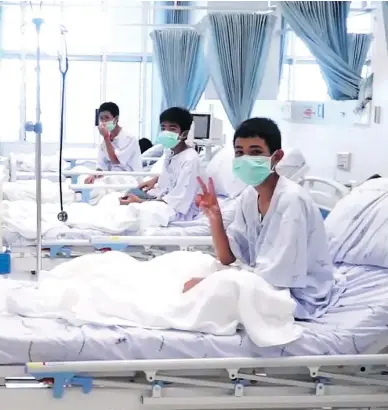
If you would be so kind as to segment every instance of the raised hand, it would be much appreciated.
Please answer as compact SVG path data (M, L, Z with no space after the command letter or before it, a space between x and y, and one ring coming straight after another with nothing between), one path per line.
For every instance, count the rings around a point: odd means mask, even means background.
M84 183L87 184L92 184L94 183L96 178L94 177L96 176L90 175L92 176L88 176L85 180Z
M202 193L196 196L196 202L197 206L210 218L213 219L217 218L221 218L221 212L216 194L213 180L209 177L208 185L205 184L201 177L198 177L197 180L201 187Z
M105 139L109 139L110 137L110 133L107 128L105 124L103 123L101 123L98 127L100 133L104 138Z

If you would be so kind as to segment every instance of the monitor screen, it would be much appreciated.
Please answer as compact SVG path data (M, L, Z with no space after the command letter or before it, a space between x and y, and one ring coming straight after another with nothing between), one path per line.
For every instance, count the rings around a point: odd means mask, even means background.
M194 139L209 139L210 135L210 127L211 115L209 114L192 114L194 123Z

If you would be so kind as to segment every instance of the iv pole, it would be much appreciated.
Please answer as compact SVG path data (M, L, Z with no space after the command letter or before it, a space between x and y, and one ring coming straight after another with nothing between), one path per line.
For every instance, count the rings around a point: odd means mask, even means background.
M41 180L42 176L41 167L41 156L42 152L41 139L43 128L41 122L41 69L40 64L41 60L40 39L41 27L45 21L41 18L34 18L32 21L35 26L37 42L36 55L36 114L35 123L29 122L25 123L25 130L29 132L34 132L36 137L35 146L35 168L36 188L37 218L36 262L36 266L35 273L37 281L42 267L42 199ZM66 30L62 25L60 31L63 49L58 56L59 64L59 68L62 75L61 123L60 136L60 173L59 177L60 191L61 212L58 215L58 219L64 223L67 219L67 213L63 211L61 169L63 139L64 103L64 97L65 79L68 69L68 62L65 36Z
M38 280L42 265L42 228L41 224L42 216L42 202L41 179L42 175L41 170L41 137L43 129L41 122L41 100L40 91L41 87L40 82L41 73L40 62L41 58L40 45L40 35L41 27L44 21L42 18L34 18L32 21L35 26L37 42L36 55L36 112L35 123L29 122L25 123L25 130L29 132L34 132L36 137L35 142L35 167L36 189L36 196L37 210L36 215L37 219L36 224L37 231L36 248L36 267L35 271L36 277Z

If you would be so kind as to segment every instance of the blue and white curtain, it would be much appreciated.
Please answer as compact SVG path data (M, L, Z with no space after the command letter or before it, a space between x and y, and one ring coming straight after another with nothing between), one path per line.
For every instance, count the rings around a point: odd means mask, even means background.
M2 16L3 7L0 1L0 59L2 56L3 51L2 46Z
M154 60L159 72L163 96L163 108L178 106L193 110L195 109L205 89L208 79L208 73L205 65L203 36L198 33L192 28L166 28L168 29L155 30L150 34L153 42Z
M189 7L191 3L190 1L155 1L154 4L155 8L154 13L154 20L156 24L165 25L171 25L172 28L175 25L189 25L191 20L191 11L188 9L181 9L178 7ZM163 97L164 92L162 88L163 84L160 83L161 75L159 77L156 69L153 72L152 105L152 139L154 140L159 130L159 116L162 109L166 107L166 103ZM154 68L159 65L154 57ZM174 88L176 88L175 84ZM162 8L167 7L169 8Z
M279 85L281 80L283 72L284 62L288 44L287 27L284 17L282 15L281 20L280 43L279 66Z
M361 74L372 39L372 35L357 34L347 35L347 19L350 8L350 1L282 1L280 5L285 19L297 36L301 38L316 59L321 69L324 78L327 84L330 97L335 100L357 99L361 80Z
M189 7L191 3L190 1L159 1L154 3L158 7L170 7L167 9L158 9L155 21L159 24L180 24L178 25L190 24L190 14L191 14L189 9L183 9L179 8L180 7ZM173 8L177 6L178 8Z
M270 14L242 13L209 13L208 18L208 25L210 34L209 53L209 66L213 83L227 115L233 127L237 128L240 123L250 117L252 111L259 92L266 67L276 19L274 15Z
M382 6L382 15L384 27L386 44L387 46L387 51L388 49L388 1L383 1L381 2Z

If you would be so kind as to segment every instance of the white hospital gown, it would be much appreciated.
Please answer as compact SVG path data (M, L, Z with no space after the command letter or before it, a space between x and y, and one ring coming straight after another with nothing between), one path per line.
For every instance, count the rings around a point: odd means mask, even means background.
M236 258L260 275L273 286L281 288L289 288L292 296L297 304L295 315L296 319L309 319L318 317L325 313L328 307L337 302L346 287L343 279L340 284L334 277L323 220L318 208L304 189L297 184L283 177L280 177L268 210L262 221L258 209L258 192L252 187L248 187L239 198L234 222L229 226L227 232L231 249Z
M166 152L164 163L155 189L148 193L166 202L176 213L174 221L183 220L192 220L200 213L195 204L195 197L198 192L198 186L197 177L199 176L200 162L197 152L193 148L188 148L176 155L171 151Z
M137 138L129 135L125 130L121 129L118 135L113 139L112 144L119 163L120 164L113 164L110 159L107 150L105 141L102 142L99 150L97 162L97 168L106 171L118 171L141 172L143 169L140 148Z

